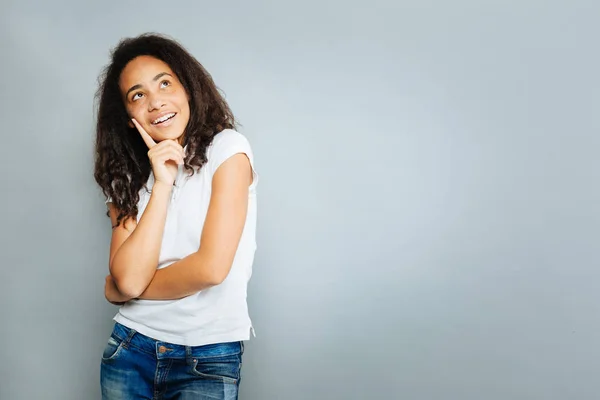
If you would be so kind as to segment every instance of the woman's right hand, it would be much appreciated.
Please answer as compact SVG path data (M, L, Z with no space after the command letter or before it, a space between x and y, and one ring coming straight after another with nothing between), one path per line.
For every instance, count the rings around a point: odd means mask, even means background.
M133 123L142 137L149 149L148 154L154 175L155 183L158 182L172 186L176 178L178 169L178 165L183 165L184 161L184 152L182 146L174 140L166 140L156 143L152 138L136 120L132 119Z

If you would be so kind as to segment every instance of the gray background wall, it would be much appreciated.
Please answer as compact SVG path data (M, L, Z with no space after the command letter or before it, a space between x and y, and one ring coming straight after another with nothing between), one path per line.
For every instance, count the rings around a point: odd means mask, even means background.
M258 336L246 346L241 399L490 399L596 399L600 388L600 310L598 237L600 216L599 163L599 3L592 1L315 1L143 2L19 1L2 1L0 77L2 221L0 299L0 399L99 399L99 361L116 309L103 299L110 228L101 197L92 177L93 99L97 75L108 60L108 51L122 37L152 30L170 34L187 46L214 75L253 144L261 177L259 247L248 297Z

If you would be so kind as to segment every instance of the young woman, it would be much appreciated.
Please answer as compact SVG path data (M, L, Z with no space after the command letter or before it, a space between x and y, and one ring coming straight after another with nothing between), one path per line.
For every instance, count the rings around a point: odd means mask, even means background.
M255 249L257 175L255 171L252 150L246 138L235 130L234 117L210 76L196 59L174 40L159 35L148 34L121 41L113 51L111 60L101 77L97 96L99 101L96 137L95 178L107 198L108 212L113 226L105 291L107 300L120 306L101 363L102 399L237 399L244 341L249 339L252 326L246 303L247 284L251 275Z

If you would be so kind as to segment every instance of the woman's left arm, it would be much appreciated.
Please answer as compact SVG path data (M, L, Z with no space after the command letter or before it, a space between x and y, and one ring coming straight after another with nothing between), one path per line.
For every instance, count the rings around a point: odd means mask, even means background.
M250 162L246 154L238 153L229 158L218 167L213 175L211 197L205 221L200 240L200 247L197 251L165 268L156 271L151 282L144 292L140 295L139 299L158 300L179 299L219 284L227 277L234 259L244 227L246 218L248 205L249 187L252 182L252 170Z

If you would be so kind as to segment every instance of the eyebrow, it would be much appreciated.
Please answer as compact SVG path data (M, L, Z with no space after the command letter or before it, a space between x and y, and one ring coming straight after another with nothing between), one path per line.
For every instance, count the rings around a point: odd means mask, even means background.
M128 97L129 93L135 90L142 88L142 86L141 84L137 84L133 86L126 92L125 97ZM172 75L166 72L162 72L158 74L153 78L153 81L156 81L162 77L166 75L172 77Z

